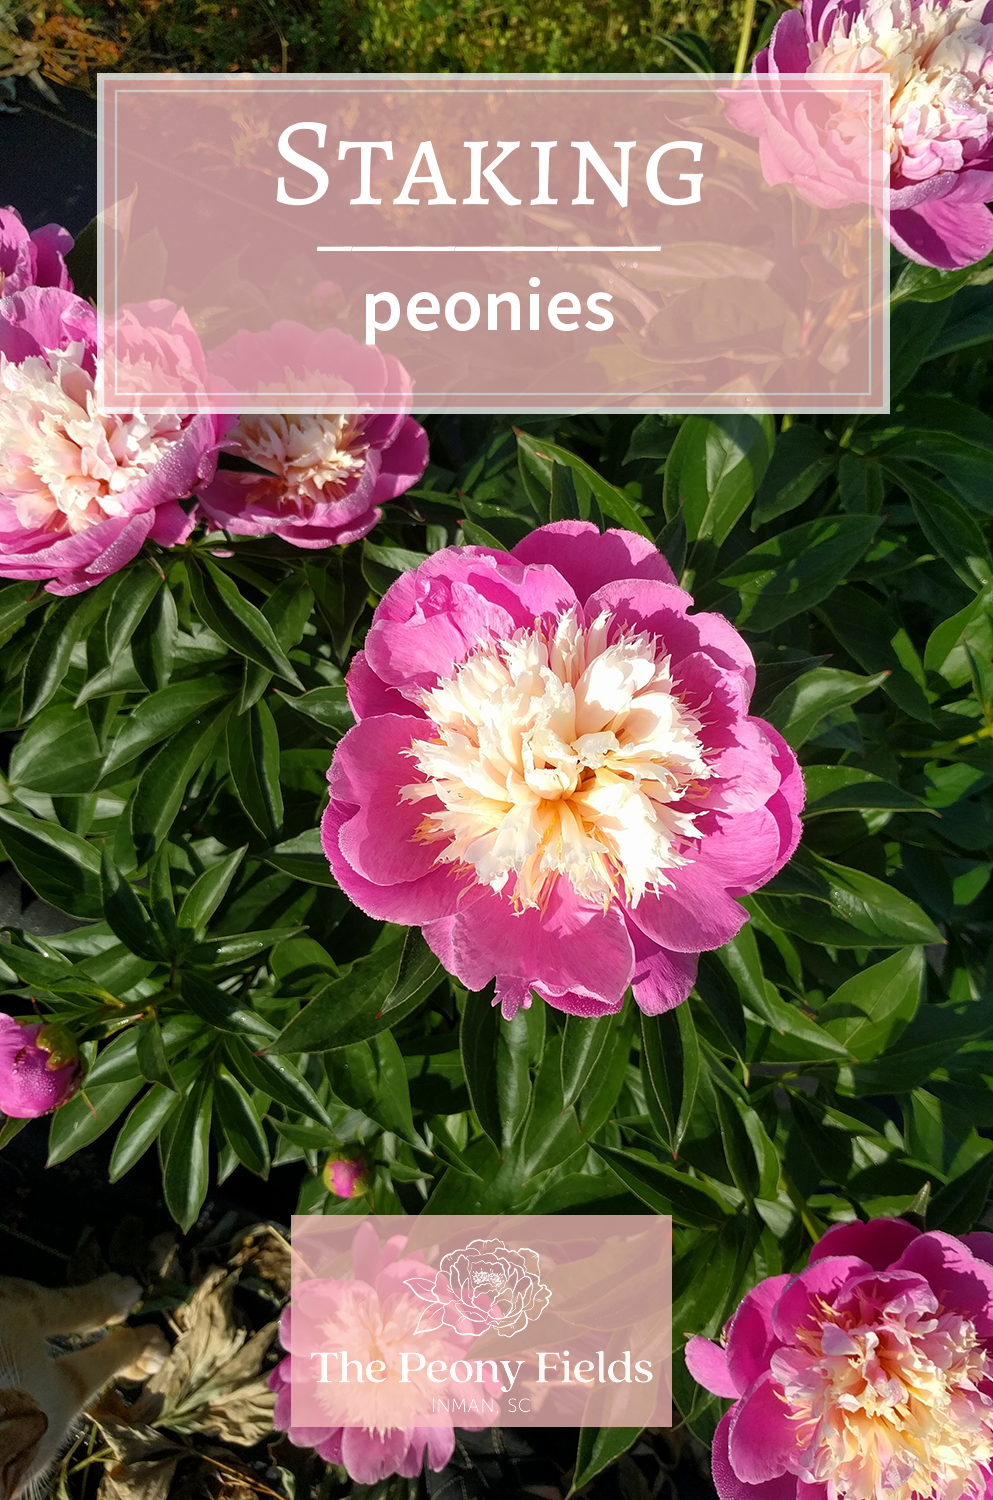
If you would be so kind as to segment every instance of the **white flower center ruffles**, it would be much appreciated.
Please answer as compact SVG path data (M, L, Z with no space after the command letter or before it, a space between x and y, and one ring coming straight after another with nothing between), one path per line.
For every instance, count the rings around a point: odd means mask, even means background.
M821 1326L799 1332L801 1348L779 1349L771 1358L772 1375L782 1384L809 1483L826 1485L829 1500L984 1500L993 1450L993 1401L986 1391L990 1364L972 1323L960 1314L942 1311L932 1293L922 1307L920 1295L897 1299L864 1322L857 1313L837 1313L826 1308Z
M288 509L308 514L320 503L340 499L367 464L368 444L364 436L364 418L360 415L326 415L249 413L242 416L226 437L224 448L279 476L285 487L282 504Z
M985 143L993 127L993 25L983 23L986 0L869 0L853 15L839 7L830 35L810 47L811 64L818 73L886 73L890 80L889 148L892 166L905 180L920 181L943 171L960 171L973 151Z
M108 519L127 516L123 493L152 470L180 435L185 419L178 415L112 415L97 410L93 378L80 362L86 350L81 342L69 344L65 350L30 356L15 364L0 353L0 451L3 467L2 491L13 505L19 524L28 530L81 532Z
M407 752L423 778L402 788L403 800L437 799L442 807L428 811L418 830L419 838L443 844L435 862L473 868L477 881L499 892L508 886L516 909L541 908L558 877L567 879L580 897L607 908L617 898L635 907L644 894L672 884L665 872L686 864L689 842L700 838L693 813L680 805L690 792L700 795L711 770L705 759L699 718L679 699L667 655L650 634L618 630L608 612L584 627L573 608L550 630L521 628L509 641L483 643L448 677L423 694L422 706L438 732L434 738L415 739Z

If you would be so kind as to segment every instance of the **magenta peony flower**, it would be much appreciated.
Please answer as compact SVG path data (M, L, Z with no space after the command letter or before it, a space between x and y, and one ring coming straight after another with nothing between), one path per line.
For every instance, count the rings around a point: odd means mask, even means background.
M420 1474L426 1458L431 1470L443 1470L454 1452L454 1430L450 1425L420 1426L416 1424L431 1398L453 1394L448 1384L431 1383L417 1370L400 1382L401 1352L416 1347L428 1367L439 1358L448 1363L464 1357L471 1343L445 1327L413 1341L422 1305L405 1285L406 1278L421 1277L430 1271L420 1254L400 1258L406 1242L404 1235L392 1237L381 1250L373 1225L364 1222L356 1233L352 1253L354 1280L318 1279L294 1288L293 1301L308 1325L319 1326L326 1350L345 1350L365 1368L370 1360L383 1361L382 1383L331 1382L317 1388L330 1416L327 1428L302 1428L291 1425L291 1357L284 1358L269 1377L270 1388L277 1393L273 1423L297 1445L313 1447L325 1461L344 1466L351 1478L363 1484L374 1484L395 1473L410 1479ZM283 1312L279 1337L285 1349L292 1350L292 1307ZM309 1356L311 1346L299 1351ZM453 1393L466 1397L465 1389Z
M890 81L889 165L890 169L890 238L904 254L920 264L949 268L971 265L993 250L993 215L985 205L993 198L993 11L988 0L804 0L801 7L782 15L767 47L754 59L754 72L774 79L781 74L886 74ZM809 101L787 91L742 103L753 111L752 125L741 118L742 127L761 135L762 165L770 183L791 181L815 203L845 202L841 183L865 172L865 130L842 118L811 128ZM737 122L737 104L729 112Z
M346 682L357 725L342 738L329 771L330 801L322 827L324 849L339 885L361 909L378 919L417 927L448 970L473 991L496 979L496 1000L508 1018L535 993L561 1010L589 1017L618 1011L630 984L642 1010L655 1015L685 1000L694 982L698 954L731 940L747 918L735 898L757 889L783 866L798 841L803 790L796 758L774 728L747 713L755 666L742 636L719 614L689 614L692 603L655 547L638 535L561 521L534 531L510 553L478 547L446 548L400 578L382 599Z
M74 240L67 230L56 224L48 224L29 233L16 209L9 206L0 210L0 295L9 295L31 286L55 287L72 290L72 282L63 258L73 248Z
M72 1039L60 1026L38 1021L31 1017L15 1018L0 1012L0 1112L14 1119L32 1119L46 1114L64 1104L77 1088L80 1075L78 1052Z
M323 1180L329 1191L339 1198L348 1199L367 1193L370 1184L369 1175L364 1161L360 1157L340 1156L328 1160L323 1170Z
M133 559L147 538L169 546L188 536L194 522L177 502L214 471L217 445L231 419L173 414L117 416L101 412L95 404L96 314L87 302L60 288L31 288L0 300L0 577L45 580L49 593L69 596L89 588Z
M941 1232L923 1233L902 1219L880 1219L833 1226L814 1248L808 1268L797 1276L781 1275L765 1280L746 1296L726 1328L722 1347L700 1337L690 1339L685 1356L692 1376L707 1389L736 1401L717 1427L713 1452L713 1477L721 1500L985 1500L993 1491L993 1234L977 1233L957 1238Z
M199 493L200 508L214 525L231 533L275 536L302 548L318 549L362 539L380 521L382 504L399 496L419 480L428 462L427 437L420 425L407 415L251 413L243 414L226 438L224 449L268 472L258 473L221 469ZM289 380L301 391L301 405L325 403L328 391L340 391L344 405L378 404L377 393L401 389L409 403L410 381L395 360L333 328L317 332L284 320L263 333L240 332L210 355L211 373L238 390L239 372L250 367L257 389L284 392Z

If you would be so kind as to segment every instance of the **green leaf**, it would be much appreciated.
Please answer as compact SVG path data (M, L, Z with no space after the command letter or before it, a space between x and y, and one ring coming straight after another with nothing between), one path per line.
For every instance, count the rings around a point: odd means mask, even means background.
M220 1031L257 1038L271 1039L276 1036L276 1029L255 1011L240 1004L237 996L226 993L204 978L191 973L184 973L181 978L180 985L183 999L193 1012L209 1025Z
M708 540L720 547L750 503L768 467L776 439L773 418L745 413L731 413L712 416L688 416L680 427L665 469L665 507L668 520L676 516L675 499L684 520L690 542Z
M747 1204L752 1205L760 1192L760 1175L758 1162L742 1114L744 1107L738 1099L732 1099L721 1085L713 1089L725 1159L734 1184L742 1194Z
M740 591L741 607L736 623L761 633L822 602L863 556L880 522L875 516L854 515L825 517L777 534L739 558L719 581Z
M145 1093L129 1114L116 1139L109 1165L108 1175L111 1182L117 1182L144 1154L157 1138L168 1120L176 1113L182 1103L180 1094L157 1083Z
M562 464L570 470L575 480L593 493L603 513L623 527L652 540L652 533L627 496L574 454L555 444L522 432L517 432L518 449L532 460L532 468L540 462L547 467L549 494L551 486L551 464ZM548 513L547 500L539 513L540 519L544 520Z
M317 688L298 696L281 694L282 701L295 710L334 732L337 737L343 734L355 723L343 684Z
M218 1116L226 1138L241 1163L258 1176L265 1177L269 1171L270 1157L267 1139L250 1096L234 1076L222 1064L215 1071L214 1100Z
M930 1199L927 1217L928 1231L938 1230L955 1235L967 1233L979 1227L993 1183L993 1149L990 1149L965 1171L941 1187Z
M818 667L800 677L781 692L767 711L766 717L778 729L793 749L797 749L808 740L823 718L853 704L883 685L887 679L885 671L866 677L828 667Z
M100 775L102 755L88 712L84 709L74 709L70 704L52 704L33 719L10 752L9 777L11 785L60 796L69 796L90 792L95 788Z
M208 868L197 878L185 896L176 919L176 927L200 933L206 929L212 917L222 902L249 846L244 845Z
M653 1123L674 1157L678 1155L691 1118L699 1084L701 1059L692 1013L687 1003L655 1016L641 1015L643 1071L646 1097Z
M481 1126L497 1148L509 1145L525 1120L530 1099L527 1028L523 1009L509 1023L502 1020L500 1007L492 1005L489 992L468 995L460 1029L460 1047L464 1072L473 1109Z
M84 1082L81 1090L55 1112L50 1129L47 1166L57 1165L94 1141L110 1127L144 1085L144 1080L139 1077L118 1082L95 1085Z
M563 1029L560 1062L560 1073L563 1109L572 1105L587 1084L602 1054L609 1035L609 1028L603 1024L600 1018L585 1018L567 1014Z
M923 910L893 885L859 870L839 865L813 854L804 858L801 853L752 900L780 926L809 940L834 946L885 947L940 943L943 937Z
M59 910L82 919L101 917L102 912L100 881L100 856L97 848L79 836L54 823L8 807L0 807L0 834L7 856L23 880L45 901Z
M230 709L229 704L223 708L203 711L157 752L140 779L131 807L131 831L139 864L146 863L169 834L183 804L188 785L197 770L210 753L223 727L225 718Z
M229 694L229 684L216 675L208 675L170 685L142 699L121 723L121 727L111 743L104 763L103 774L105 780L114 772L127 764L152 746L175 735L213 703Z
M277 840L282 830L283 810L279 760L280 750L278 732L271 712L265 702L258 702L242 715L229 717L227 724L227 744L230 772L238 799L247 815L259 832L270 842Z
M744 1058L747 1045L747 1035L741 997L725 963L720 962L717 956L704 952L699 959L695 990L713 1019L721 1030L738 1058Z
M0 588L0 645L6 644L34 609L51 602L51 596L45 592L42 584L34 581L7 583Z
M371 1038L393 1025L429 995L440 975L440 965L418 934L404 934L354 962L347 973L325 985L287 1025L269 1049L267 1055L295 1052L324 1052Z
M833 812L891 809L895 811L920 812L935 816L938 810L926 805L916 796L870 772L844 765L808 766L804 772L807 801L803 812L806 818Z
M136 629L165 583L162 576L146 559L139 559L123 573L107 615L104 627L108 654L111 660L122 653L130 643Z
M657 1213L671 1215L679 1222L692 1227L706 1228L721 1222L730 1211L729 1207L708 1184L674 1168L657 1162L647 1152L623 1151L593 1142L593 1150L604 1160L625 1186Z
M272 627L261 611L242 596L235 582L215 564L203 556L195 558L189 570L190 585L197 611L211 629L237 653L301 689L301 684Z
M283 1057L255 1055L241 1037L229 1036L225 1043L232 1066L247 1087L258 1089L290 1110L303 1114L328 1130L333 1131L333 1123L327 1111L299 1069Z
M993 588L985 591L962 610L940 624L933 630L926 644L924 655L925 670L939 673L952 687L962 687L970 681L971 671L966 647L976 651L988 658L993 657Z
M993 277L993 257L988 256L972 265L954 269L945 269L908 262L904 266L891 294L891 307L906 301L930 303L942 301L952 296L960 289L971 284L984 284Z
M837 465L838 453L820 430L806 423L797 423L778 436L770 464L758 490L752 520L753 530L803 504Z
M923 948L910 947L862 971L842 985L818 1011L818 1020L825 1030L842 1042L857 1061L868 1061L888 1049L914 1016L919 1002L923 975Z
M161 1085L178 1093L178 1087L169 1067L160 1023L154 1014L137 1026L136 1060L143 1077L151 1083Z
M60 686L69 668L73 649L110 601L111 593L103 588L95 588L82 593L59 599L48 613L29 654L23 674L20 722L26 723L50 701Z
M114 864L106 845L102 850L101 885L104 918L114 933L129 950L140 957L153 962L163 961L165 957L158 935L135 891Z
M262 608L262 613L272 626L279 644L287 653L300 642L313 611L315 600L313 592L301 579L298 574L283 580L268 598ZM243 713L260 699L271 681L272 674L264 668L245 661L242 691L237 712Z
M313 828L264 851L263 857L271 865L296 879L312 884L336 888L336 882L332 874L322 846L319 828Z
M863 514L878 515L882 508L885 491L882 471L877 460L848 452L841 455L838 470L839 491L842 510L850 514Z
M201 1077L184 1099L175 1121L164 1164L163 1181L165 1200L169 1211L184 1232L188 1232L196 1221L206 1197L209 1181L209 1152L210 1126L213 1101L213 1083L210 1077Z
M880 603L857 588L841 586L815 611L849 653L866 672L887 674L880 686L905 712L918 719L930 722L932 717L930 705L924 691L924 669L907 632Z
M157 592L135 629L131 642L131 657L136 672L149 693L166 687L172 671L177 647L178 615L176 603L170 588L165 587Z
M993 586L993 558L982 532L962 503L910 465L883 458L884 466L909 495L919 525L933 550L944 559L967 585L978 592Z
M585 1427L580 1430L573 1482L566 1500L570 1500L598 1474L630 1447L643 1429L635 1428L603 1427Z

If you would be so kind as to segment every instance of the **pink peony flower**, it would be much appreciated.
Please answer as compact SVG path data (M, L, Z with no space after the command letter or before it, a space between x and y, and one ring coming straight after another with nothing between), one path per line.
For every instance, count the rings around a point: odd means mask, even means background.
M0 300L0 577L45 580L48 592L67 596L88 589L132 560L147 538L168 546L185 539L194 524L178 502L214 471L217 444L231 418L142 414L115 416L100 411L96 404L96 314L89 304L64 289L33 287Z
M333 1381L316 1387L330 1415L327 1428L294 1428L291 1419L291 1357L284 1358L269 1377L270 1388L276 1392L274 1424L297 1445L313 1447L325 1461L344 1466L351 1478L363 1484L374 1484L395 1473L410 1479L420 1474L425 1461L432 1470L443 1470L454 1452L454 1429L449 1425L418 1426L418 1419L434 1397L453 1394L447 1383L430 1383L420 1371L412 1371L405 1382L400 1381L402 1351L411 1348L422 1305L404 1285L407 1278L423 1276L429 1269L420 1254L400 1258L406 1242L404 1235L392 1237L381 1250L373 1225L364 1222L356 1233L352 1253L354 1280L319 1279L294 1287L293 1303L301 1312L305 1326L319 1326L324 1350L344 1350L364 1368L374 1359L385 1365L379 1384ZM465 1356L471 1342L443 1328L419 1339L416 1347L428 1367L439 1358L449 1364ZM282 1314L279 1337L285 1349L293 1351L292 1306ZM301 1347L305 1366L311 1350ZM465 1397L465 1389L455 1389L455 1394Z
M0 295L9 295L31 286L57 287L72 290L72 283L63 258L73 247L74 240L67 230L56 224L48 224L29 233L16 209L10 206L0 210Z
M40 1022L31 1017L15 1018L0 1012L0 1112L14 1119L32 1119L46 1114L64 1104L77 1088L80 1075L78 1052L72 1039L60 1026Z
M364 1194L369 1188L369 1175L364 1161L359 1157L342 1156L328 1159L323 1171L323 1179L329 1191L339 1198L348 1199Z
M780 74L835 75L882 74L889 77L890 238L904 254L920 264L949 268L973 264L993 250L993 215L985 205L993 198L993 12L987 0L804 0L800 8L788 11L777 22L768 47L755 57L754 73L776 80ZM770 183L791 181L813 202L826 205L858 199L844 196L844 185L866 173L865 132L841 107L827 120L814 121L809 100L789 91L756 93L749 101L748 90L730 110L732 120L760 136L763 168Z
M427 437L420 425L407 415L250 413L243 414L228 435L223 449L267 471L259 473L221 469L199 493L200 508L215 526L240 535L275 535L301 548L318 549L358 540L368 534L381 518L381 505L405 492L420 479L428 460ZM249 367L257 390L285 393L288 381L301 394L301 405L328 403L328 392L340 392L343 405L378 404L377 394L400 389L409 401L410 381L395 360L333 328L317 332L283 320L264 333L239 332L209 356L212 375L238 390Z
M448 970L473 991L496 979L496 1001L510 1018L534 993L563 1011L589 1017L618 1011L630 984L640 1008L652 1015L682 1002L694 983L698 953L727 943L747 919L735 898L757 889L782 867L798 842L803 789L796 758L774 728L747 713L755 666L742 636L719 614L695 613L658 549L637 535L563 521L535 530L510 553L478 547L446 548L400 578L382 598L346 684L357 725L341 740L329 771L330 800L322 826L323 845L337 882L359 907L374 918L417 927Z
M713 1477L721 1500L985 1500L993 1491L993 1234L977 1233L957 1238L941 1232L924 1233L902 1219L880 1219L833 1226L814 1248L808 1268L797 1276L781 1275L764 1280L746 1296L726 1328L721 1347L699 1336L690 1340L685 1353L691 1375L707 1389L736 1402L717 1427L713 1451Z

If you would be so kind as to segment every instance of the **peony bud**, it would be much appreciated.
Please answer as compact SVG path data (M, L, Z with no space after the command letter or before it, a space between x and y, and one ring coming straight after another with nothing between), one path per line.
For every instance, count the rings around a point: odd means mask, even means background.
M30 1017L16 1018L0 1013L0 1110L11 1118L28 1119L39 1117L60 1107L77 1089L81 1071L78 1051L72 1037L62 1026L38 1021Z
M339 1198L348 1199L359 1196L367 1192L371 1185L371 1178L364 1160L359 1156L342 1155L329 1158L323 1172L323 1180L329 1191Z

